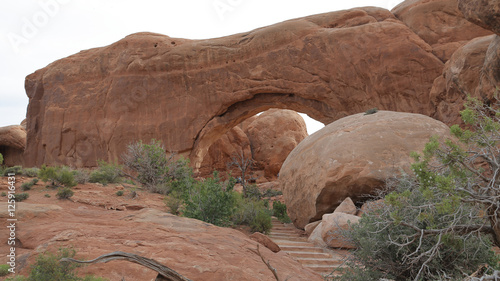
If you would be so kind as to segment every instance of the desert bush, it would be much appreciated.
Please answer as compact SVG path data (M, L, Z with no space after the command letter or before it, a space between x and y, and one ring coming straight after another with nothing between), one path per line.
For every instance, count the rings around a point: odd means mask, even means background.
M120 165L104 162L106 161L98 161L99 169L91 173L90 176L89 181L93 183L100 183L104 185L111 183L117 183L121 182L122 171L122 167Z
M22 170L22 174L29 177L37 177L40 170L39 168L25 168L23 169Z
M123 196L124 192L123 190L118 190L116 193L117 196Z
M30 181L31 182L26 182L21 185L21 190L25 191L30 190L31 190L31 188L39 181L37 180L39 179L35 178Z
M0 195L0 196L5 197L7 196L7 193L6 192L2 192Z
M74 177L74 181L79 184L84 184L90 181L90 173L86 170L82 169L78 169L72 171Z
M452 126L450 131L460 142L449 140L441 142L435 137L426 145L422 155L413 152L415 162L412 166L412 174L402 176L396 179L389 189L396 189L385 196L385 206L364 214L358 225L353 225L348 236L358 249L354 253L353 267L347 270L342 280L354 280L349 272L357 272L366 276L381 277L396 280L459 280L477 270L480 265L488 264L493 268L498 267L498 259L491 249L493 244L500 246L500 212L498 207L500 203L499 177L500 165L498 158L500 151L500 112L498 103L495 108L484 104L478 100L469 98L461 114L466 127Z
M38 176L41 180L51 182L52 187L56 187L61 185L67 187L72 187L77 184L74 179L74 175L72 171L67 167L50 167L43 165L40 170Z
M180 214L180 210L182 206L183 202L181 195L178 191L172 191L166 198L165 196L164 202L169 209L171 214L178 215Z
M6 264L1 264L0 267L0 276L5 276L9 274L9 272L10 266Z
M256 184L250 184L252 185L247 184L246 188L244 191L244 197L253 199L260 200L263 196Z
M184 216L197 219L220 226L226 226L230 224L230 220L235 208L235 197L233 189L234 182L230 181L223 183L220 180L217 173L214 173L214 177L198 181L191 180L184 185L183 201L185 205Z
M60 188L56 195L57 198L60 199L68 199L74 195L74 192L70 189L72 188L65 187L64 188Z
M263 233L268 233L272 227L271 220L271 216L270 212L265 205L265 201L260 201L254 198L243 198L239 194L236 196L237 200L237 208L232 216L232 220L234 224L241 225L248 225L254 233L256 231Z
M44 195L46 198L50 198L52 196L50 194L46 194Z
M166 151L160 142L153 139L150 144L146 144L141 141L128 146L127 151L122 158L126 167L137 173L137 181L144 185L149 191L167 195L172 190L173 185L177 185L181 182L192 177L192 171L188 164L188 160L181 159L176 161L173 160L174 154L167 155Z
M22 173L22 167L20 166L14 166L10 167L6 167L3 171L3 175L6 176L9 174L21 175Z
M89 275L82 277L77 277L77 269L79 265L67 262L59 262L63 258L74 258L76 252L74 249L62 248L55 254L49 253L40 254L37 258L35 264L30 267L30 273L28 277L20 280L33 281L105 281L106 279Z
M269 189L266 190L262 195L262 197L274 197L279 195L283 195L282 191L280 190L274 190L269 188Z
M4 160L3 156L0 152L0 165L2 165Z
M273 204L273 216L274 216L284 223L290 223L291 221L287 213L287 208L285 204L280 202L281 201L275 201Z
M29 198L29 194L27 193L18 193L16 194L15 195L14 199L16 202L20 202L25 200Z

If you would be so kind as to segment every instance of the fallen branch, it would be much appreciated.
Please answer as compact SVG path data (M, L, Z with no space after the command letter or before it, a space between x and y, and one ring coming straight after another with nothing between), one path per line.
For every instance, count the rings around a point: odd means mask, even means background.
M275 278L277 281L281 281L281 280L278 275L277 270L273 267L271 266L270 262L265 260L263 256L260 252L259 245L257 245L257 251L255 251L251 249L250 250L255 253L258 254L264 263L273 274ZM287 281L288 279L288 278L284 280Z
M59 261L64 262L72 262L88 264L99 263L106 263L110 261L117 260L124 260L135 263L139 264L153 270L158 273L156 280L159 281L163 280L170 281L193 281L178 273L174 270L167 267L161 264L154 260L133 254L118 251L103 255L92 260L86 261L81 261L70 258L64 258Z

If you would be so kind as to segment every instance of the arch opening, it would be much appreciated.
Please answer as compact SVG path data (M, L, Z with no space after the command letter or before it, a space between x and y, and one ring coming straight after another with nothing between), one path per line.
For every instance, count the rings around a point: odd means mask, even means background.
M209 148L214 142L234 127L247 119L271 108L292 110L296 112L305 114L312 118L326 125L338 119L338 112L326 104L318 100L306 99L293 94L266 93L264 94L258 94L249 99L232 104L221 114L210 119L196 137L193 149L190 155L192 166L198 171Z

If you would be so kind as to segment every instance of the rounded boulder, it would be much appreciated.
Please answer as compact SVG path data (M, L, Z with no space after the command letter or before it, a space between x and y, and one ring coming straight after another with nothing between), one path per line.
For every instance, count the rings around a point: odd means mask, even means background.
M385 180L399 174L401 170L408 170L412 161L410 155L412 151L421 152L432 135L442 138L451 138L448 126L441 122L424 115L386 111L379 111L373 114L356 114L341 119L334 122L303 140L289 155L283 164L279 178L288 212L295 226L303 229L307 224L321 219L324 213L332 213L346 197L351 197L355 203L366 200L384 185Z

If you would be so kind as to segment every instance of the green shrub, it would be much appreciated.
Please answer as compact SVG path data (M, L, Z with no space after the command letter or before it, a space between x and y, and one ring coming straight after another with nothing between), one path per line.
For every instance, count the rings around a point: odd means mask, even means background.
M5 197L7 196L7 193L6 192L2 192L0 195L0 196Z
M283 195L282 191L280 190L267 189L263 194L262 197L273 197L281 195Z
M116 193L117 196L123 196L124 192L123 190L118 190Z
M245 190L244 191L244 197L248 198L252 198L258 200L262 199L262 195L257 185L253 184L251 185L247 185Z
M8 167L4 169L3 174L4 176L8 176L8 174L22 175L22 167L20 166L14 166L12 167Z
M46 198L50 198L52 196L50 194L46 194L44 195Z
M164 202L169 209L171 214L178 215L180 214L180 211L183 201L178 191L174 191L170 193L169 196L165 197Z
M291 221L291 220L287 214L287 208L285 204L280 202L281 201L275 201L273 204L273 216L277 217L281 222L286 223L290 223Z
M366 110L364 115L368 115L377 113L378 111L378 109L376 108L371 108L373 109L368 109L367 112Z
M37 258L35 264L31 266L29 275L27 279L22 279L20 280L35 281L105 281L105 279L89 275L82 278L77 276L76 269L80 266L74 263L64 262L59 262L63 258L74 258L76 251L73 249L61 248L56 254L48 253L40 254Z
M237 208L232 216L232 220L234 224L241 225L248 225L254 233L256 231L263 233L268 233L272 227L270 210L268 210L266 206L266 201L260 201L256 199L252 198L241 198L241 196L237 196Z
M230 224L230 219L234 211L236 202L233 188L234 184L230 183L222 184L219 180L218 175L214 172L214 177L199 181L190 181L183 187L185 188L183 197L185 205L184 216L197 219L220 226L226 226Z
M137 143L129 145L126 153L122 156L125 166L133 171L137 174L137 181L146 187L149 191L167 195L177 185L184 185L183 181L192 177L192 171L187 160L182 159L175 161L173 159L174 155L167 156L167 153L159 141L153 139L150 144L145 144L140 141Z
M84 184L90 181L90 174L87 170L81 169L76 169L78 170L73 170L72 173L73 173L75 182L79 184Z
M5 276L9 274L9 272L10 266L6 264L1 264L0 267L0 276Z
M29 198L29 194L27 193L17 193L19 194L15 194L14 200L17 202L20 202L25 200Z
M50 167L43 165L40 170L38 176L41 180L45 181L49 181L54 188L61 185L67 187L72 187L77 184L74 179L74 175L72 171L67 167Z
M268 234L270 231L272 227L272 223L271 216L267 210L260 210L257 214L257 216L253 219L251 223L250 222L251 231L265 233L263 234Z
M3 156L0 152L0 165L2 165L4 160Z
M120 165L109 163L104 162L106 161L98 161L99 169L91 173L89 181L93 183L100 183L104 185L111 183L117 183L121 182L122 171L122 167Z
M39 179L35 178L30 181L31 182L26 182L21 185L21 190L25 191L30 190L31 190L31 188L39 181L37 180Z
M40 170L39 168L25 168L22 170L22 174L29 177L37 177Z
M4 280L8 281L27 281L27 278L21 275L17 275L13 277L8 277L8 278Z
M72 188L65 187L63 188L62 188L57 192L56 197L59 199L68 199L74 195L74 192L70 189Z

